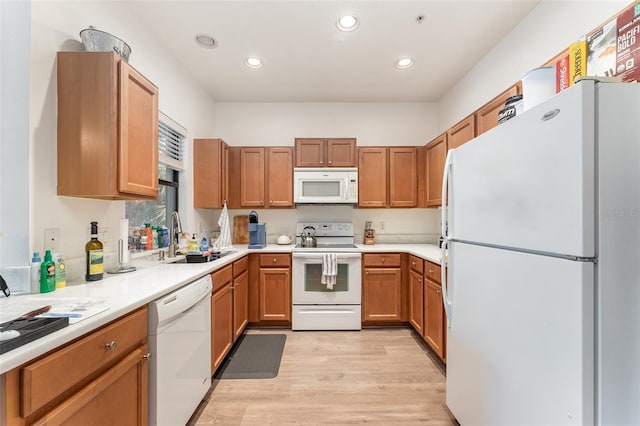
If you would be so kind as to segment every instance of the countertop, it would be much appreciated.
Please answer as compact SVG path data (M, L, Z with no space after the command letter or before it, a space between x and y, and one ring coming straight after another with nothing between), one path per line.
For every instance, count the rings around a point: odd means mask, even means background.
M92 283L69 283L66 287L47 294L19 295L0 299L0 322L10 321L25 313L44 306L89 299L104 301L109 309L34 341L0 355L0 375L53 349L79 337L167 294L252 252L291 252L294 246L295 245L269 245L262 249L248 249L244 246L235 248L235 252L213 262L188 264L160 263L139 269L131 273L116 275L105 274L104 280ZM377 245L357 245L364 252L405 252L418 256L436 263L440 263L440 250L436 245L420 244L381 244Z

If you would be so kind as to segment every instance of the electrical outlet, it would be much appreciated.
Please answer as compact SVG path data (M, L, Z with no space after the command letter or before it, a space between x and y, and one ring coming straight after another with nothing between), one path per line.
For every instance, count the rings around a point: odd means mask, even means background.
M104 227L99 230L98 239L102 242L105 249L109 247L110 236L109 227Z
M379 223L379 230L381 231L385 230L385 223L386 222L382 221L380 222Z
M53 253L55 252L60 253L60 230L61 229L57 228L44 229L44 247L45 251L49 250Z

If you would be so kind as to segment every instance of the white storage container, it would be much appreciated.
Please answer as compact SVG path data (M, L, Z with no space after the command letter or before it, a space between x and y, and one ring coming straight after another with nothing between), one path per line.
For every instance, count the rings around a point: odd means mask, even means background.
M530 70L522 77L523 101L523 112L528 110L552 96L556 94L556 78L555 67L541 67Z

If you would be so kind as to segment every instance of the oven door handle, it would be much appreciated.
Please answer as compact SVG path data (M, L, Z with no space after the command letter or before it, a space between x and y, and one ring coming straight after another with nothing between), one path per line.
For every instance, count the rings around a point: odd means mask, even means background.
M322 259L324 253L308 253L310 252L299 253L293 252L293 258L302 259ZM348 259L361 258L361 253L336 252L337 256L337 260L339 261L343 259Z

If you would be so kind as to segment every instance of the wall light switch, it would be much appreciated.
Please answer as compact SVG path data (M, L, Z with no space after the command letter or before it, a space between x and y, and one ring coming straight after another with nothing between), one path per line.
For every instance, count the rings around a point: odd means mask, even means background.
M60 253L60 228L50 228L44 230L44 247L45 251L49 250L53 253L55 252Z

